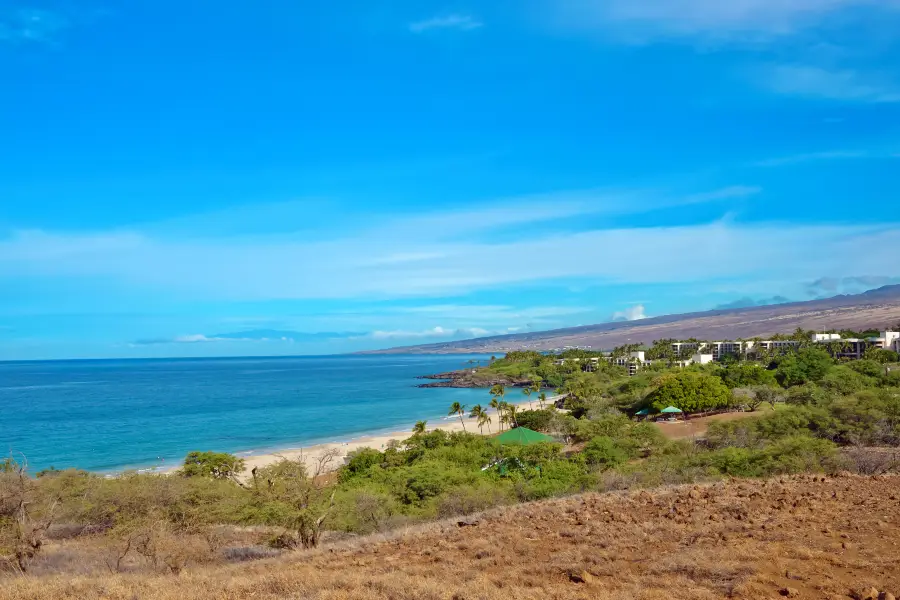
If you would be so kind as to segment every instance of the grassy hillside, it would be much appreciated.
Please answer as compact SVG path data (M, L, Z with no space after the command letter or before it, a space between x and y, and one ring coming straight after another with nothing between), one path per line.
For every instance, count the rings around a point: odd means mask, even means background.
M527 599L642 599L691 600L719 598L867 598L870 592L900 593L900 495L900 480L896 477L802 476L762 481L730 481L707 486L686 486L649 492L590 494L499 509L466 521L455 519L381 535L360 538L249 565L191 569L177 578L155 575L100 575L7 580L0 587L0 600L137 600L273 600L277 599L340 600L363 598L376 600Z

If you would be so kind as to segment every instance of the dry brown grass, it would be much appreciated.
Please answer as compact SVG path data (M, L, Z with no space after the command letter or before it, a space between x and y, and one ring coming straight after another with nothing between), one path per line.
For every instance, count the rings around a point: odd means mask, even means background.
M858 587L869 586L898 595L900 591L900 476L859 477L851 475L833 478L802 476L764 482L736 482L706 486L686 486L653 492L591 494L488 512L473 525L462 527L452 520L378 536L336 542L314 551L292 553L279 558L238 565L187 569L179 575L124 575L12 578L0 581L0 600L91 600L205 600L294 599L337 600L363 598L403 600L522 599L634 599L779 598L782 590L796 598L847 598Z

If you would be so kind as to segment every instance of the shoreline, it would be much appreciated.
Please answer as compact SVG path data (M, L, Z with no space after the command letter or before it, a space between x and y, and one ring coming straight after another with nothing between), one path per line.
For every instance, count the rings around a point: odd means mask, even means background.
M363 434L354 438L319 443L306 446L290 446L282 449L266 450L264 454L253 454L253 450L233 452L235 456L245 461L245 468L241 476L246 478L254 468L263 468L284 459L293 460L302 459L311 473L315 471L316 463L333 450L336 456L321 473L333 472L344 465L345 458L351 453L363 448L370 448L381 451L385 449L391 440L402 441L412 436L412 424L403 430L380 431ZM431 426L433 420L425 419L429 424L425 431L443 430L448 432L459 432L464 431L480 435L498 434L498 414L494 409L488 408L486 412L491 417L490 434L486 425L484 432L479 431L476 420L469 417L468 413L464 416L465 428L458 417L442 416L438 425ZM537 399L509 403L520 410L527 410L531 404L535 409L539 408ZM166 474L174 473L184 465L178 464L162 469L150 469L139 471ZM548 404L552 403L548 397Z

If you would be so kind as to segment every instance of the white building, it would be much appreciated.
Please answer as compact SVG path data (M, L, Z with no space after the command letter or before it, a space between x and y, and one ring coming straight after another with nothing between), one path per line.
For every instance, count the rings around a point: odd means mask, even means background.
M712 355L717 362L730 355L744 355L750 351L754 346L754 342L732 341L720 341L710 343Z
M801 342L794 340L784 340L774 341L768 340L770 341L762 341L758 342L758 348L769 351L773 351L793 348L799 346Z
M681 356L683 351L694 351L701 350L706 348L707 344L703 342L676 342L671 345L672 349L676 356Z
M892 350L900 352L900 332L890 331L883 331L878 338L870 338L870 340L874 346L878 348Z
M689 364L698 364L702 365L711 363L715 361L713 354L709 354L697 353L690 359Z
M834 333L824 333L820 334L815 332L812 337L812 342L823 342L841 340L840 334Z

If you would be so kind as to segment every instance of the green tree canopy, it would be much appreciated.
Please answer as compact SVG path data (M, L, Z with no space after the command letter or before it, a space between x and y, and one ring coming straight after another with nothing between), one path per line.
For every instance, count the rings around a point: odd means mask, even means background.
M769 371L760 365L755 363L743 362L738 362L730 364L721 370L719 374L725 384L731 389L764 385L776 385L776 380L774 372Z
M205 477L215 479L232 479L245 470L245 461L229 453L205 452L195 451L190 453L185 457L184 465L180 473L186 477Z
M664 375L658 379L656 389L648 396L648 400L657 411L670 406L676 407L688 413L704 411L727 407L731 402L732 394L719 377L692 370L685 370L677 373Z
M776 377L779 383L785 388L801 385L822 379L834 365L834 360L825 350L814 348L804 348L795 353L784 356L779 362L776 372Z

